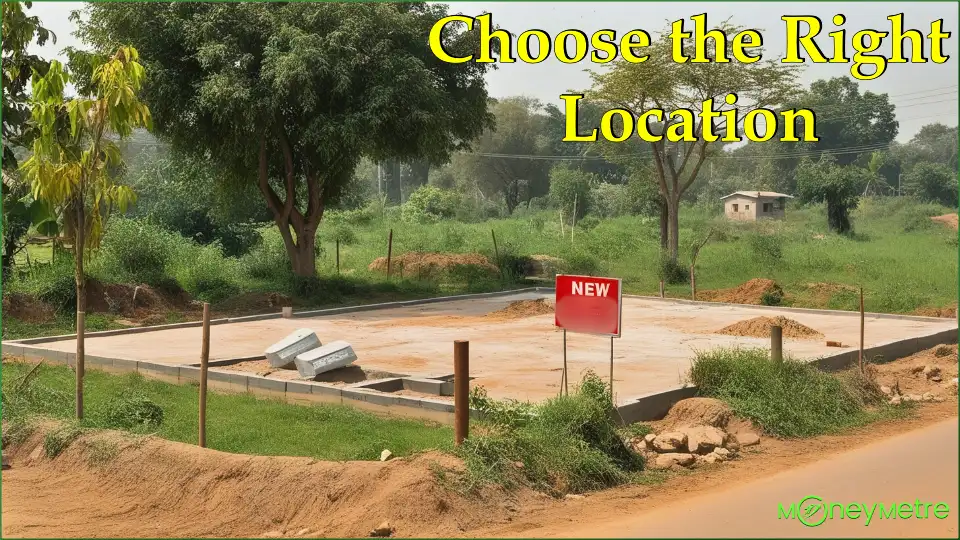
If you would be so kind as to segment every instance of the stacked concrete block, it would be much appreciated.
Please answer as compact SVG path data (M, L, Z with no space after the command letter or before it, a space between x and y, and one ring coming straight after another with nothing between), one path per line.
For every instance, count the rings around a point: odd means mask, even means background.
M280 341L269 347L265 352L265 354L271 366L275 368L283 368L293 363L297 355L317 348L322 345L317 336L314 332L308 329L298 329Z
M322 373L347 366L353 363L358 358L349 343L342 341L336 341L298 354L294 361L301 377L308 378L313 378Z

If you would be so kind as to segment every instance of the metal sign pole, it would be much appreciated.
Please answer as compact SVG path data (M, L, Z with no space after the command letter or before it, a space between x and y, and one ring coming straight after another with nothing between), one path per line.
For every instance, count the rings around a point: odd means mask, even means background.
M568 381L567 358L567 351L566 328L563 331L563 390L565 395L569 395L568 390Z
M610 338L610 394L611 402L613 402L613 397L614 365L614 338L612 335Z

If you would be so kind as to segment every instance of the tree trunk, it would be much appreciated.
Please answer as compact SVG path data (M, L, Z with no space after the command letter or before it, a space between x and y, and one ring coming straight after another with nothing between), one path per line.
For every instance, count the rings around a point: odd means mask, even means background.
M679 195L672 200L667 200L668 236L668 246L671 263L678 263L679 247Z
M660 238L661 252L666 253L668 249L668 213L666 204L662 196L658 204L659 209L660 227Z
M84 336L85 326L85 308L86 304L84 271L85 235L85 215L83 203L81 200L76 207L77 226L74 233L75 273L76 292L77 296L76 305L77 309L76 320L77 324L76 335L76 419L83 419L83 382L85 363Z

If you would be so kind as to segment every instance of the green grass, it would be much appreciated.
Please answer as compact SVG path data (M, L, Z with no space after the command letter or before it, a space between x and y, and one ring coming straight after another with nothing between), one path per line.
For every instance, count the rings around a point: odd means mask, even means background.
M208 394L207 431L207 446L220 451L259 455L303 456L326 460L374 460L386 448L399 457L433 449L452 451L453 433L449 428L411 420L382 418L347 407L330 405L302 406L271 400L258 400L251 396L213 393ZM137 433L152 433L169 440L196 444L198 428L198 387L190 385L175 385L146 379L136 374L118 376L92 370L85 376L85 418L79 427L88 428L117 427L117 404L134 396L141 396L158 405L163 411L162 425L155 428L148 425L132 428L123 418L118 423ZM40 415L67 420L73 417L74 374L68 367L43 365L38 370L26 396L16 404L4 407L4 421L18 421ZM4 362L2 379L4 391L8 396L32 365L12 362ZM66 428L50 438L50 451L59 452L71 432Z
M766 349L716 349L696 355L689 375L691 382L697 386L701 395L720 399L729 404L736 415L749 419L769 434L786 437L807 437L834 432L871 422L885 416L903 414L905 408L887 406L877 384L861 374L855 369L833 375L821 371L811 364L797 361L772 362Z

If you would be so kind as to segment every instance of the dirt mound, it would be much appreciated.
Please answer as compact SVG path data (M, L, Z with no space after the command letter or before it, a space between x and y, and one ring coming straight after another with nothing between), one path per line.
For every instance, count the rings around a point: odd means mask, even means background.
M484 256L480 254L458 254L438 253L411 252L394 257L391 263L391 272L409 277L424 278L435 277L465 268L475 269L487 275L494 276L499 275L499 269ZM387 269L387 257L378 257L367 267L370 271L386 273Z
M738 322L721 329L716 333L728 335L751 337L769 337L772 325L782 326L782 335L786 338L809 339L818 339L823 337L822 333L791 319L782 316L772 317L762 316Z
M947 318L957 318L957 305L939 308L920 308L915 310L913 314L921 316Z
M806 283L807 291L813 298L815 304L819 306L824 306L828 305L831 299L838 294L845 293L856 293L858 289L852 286L838 283L818 282L820 283Z
M252 314L258 314L270 312L278 312L283 307L291 307L294 301L288 296L275 292L271 293L251 292L230 297L218 303L215 307L218 312L228 313L233 315Z
M732 416L732 412L726 404L718 399L710 398L695 397L682 400L673 405L665 417L658 423L661 430L670 430L682 427L709 426L725 429Z
M740 304L760 305L765 294L773 295L783 297L783 292L780 286L772 280L763 278L755 278L735 288L697 291L697 299L705 301Z
M52 320L56 315L55 310L52 306L37 299L30 295L19 293L6 293L2 299L2 314L4 318L11 317L29 323L42 323Z
M894 389L898 384L902 395L914 394L920 395L930 392L936 395L945 396L950 394L950 381L958 376L958 347L955 343L951 345L940 345L914 354L905 358L885 363L870 365L875 371L877 383ZM932 368L939 371L938 376L929 376L924 374L924 368ZM937 378L941 380L932 380Z
M457 459L437 453L380 462L325 462L307 458L235 455L149 437L140 438L108 432L84 434L53 460L43 454L43 434L38 432L26 443L9 449L14 467L3 472L3 536L48 536L87 537L108 534L115 537L227 537L288 536L365 537L379 524L387 520L397 536L414 536L427 531L439 537L458 535L462 530L507 521L512 500L526 495L522 490L513 494L483 492L468 499L440 485L437 471L463 468Z
M554 303L544 298L539 298L541 299L516 301L511 303L505 308L489 313L486 317L492 319L510 319L530 317L554 313Z
M958 229L958 214L954 213L939 216L931 217L930 219L936 222L941 223L956 230Z
M127 284L105 284L93 279L88 279L85 285L86 305L87 312L100 313L111 313L142 318L161 312L193 308L192 300L189 295L175 284L171 284L163 288L154 287L144 284L139 285Z

